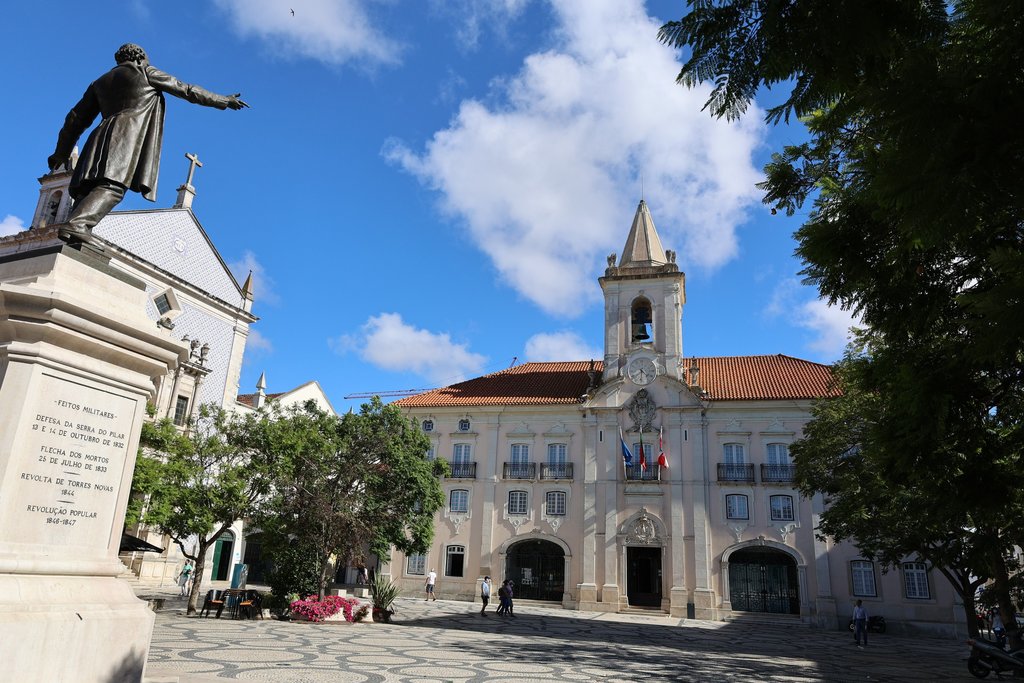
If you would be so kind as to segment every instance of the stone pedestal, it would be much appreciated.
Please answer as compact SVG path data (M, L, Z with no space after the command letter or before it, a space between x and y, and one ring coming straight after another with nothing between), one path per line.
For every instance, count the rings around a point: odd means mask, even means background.
M147 317L144 285L99 259L62 245L8 257L0 261L0 649L4 679L15 681L140 681L151 638L154 615L119 576L123 569L117 555L146 403L154 394L155 382L169 373L188 352Z

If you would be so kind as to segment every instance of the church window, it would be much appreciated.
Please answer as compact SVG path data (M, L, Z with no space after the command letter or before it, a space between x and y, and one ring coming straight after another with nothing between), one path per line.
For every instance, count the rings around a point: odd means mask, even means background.
M749 519L747 495L739 494L726 495L726 519L745 520Z
M187 420L188 415L189 399L187 396L178 396L176 400L173 421L176 426L184 426Z
M426 559L425 555L419 554L407 556L407 573L411 575L425 575L425 571Z
M909 562L902 565L905 594L906 598L913 599L926 599L930 598L930 594L927 573L927 568L925 564L920 562Z
M633 342L649 342L653 341L653 323L652 308L650 303L646 298L640 297L633 301L631 312L631 337Z
M865 560L855 560L850 563L852 586L852 594L856 596L871 597L877 596L873 563Z

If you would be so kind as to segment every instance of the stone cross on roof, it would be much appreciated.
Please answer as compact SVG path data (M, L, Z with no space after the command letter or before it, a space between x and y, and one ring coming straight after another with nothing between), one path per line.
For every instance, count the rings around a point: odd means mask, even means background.
M203 167L196 154L192 153L186 153L185 156L190 162L188 175L185 183L178 188L178 196L175 204L175 208L191 208L192 202L195 196L195 189L192 184L194 172L196 167Z
M204 165L199 160L196 154L192 153L186 153L185 157L190 160L190 164L187 179L185 185L192 185L193 174L196 167L201 167Z

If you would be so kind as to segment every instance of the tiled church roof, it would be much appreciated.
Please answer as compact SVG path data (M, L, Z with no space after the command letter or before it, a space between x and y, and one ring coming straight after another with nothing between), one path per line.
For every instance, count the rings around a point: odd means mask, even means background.
M236 397L238 402L253 408L256 408L256 401L259 395L258 393L250 393L248 394L240 394ZM265 394L266 400L271 400L283 395L284 391L279 393Z
M526 363L499 372L401 399L394 404L404 408L433 407L519 405L561 405L578 403L591 384L588 372L592 368L599 378L603 368L603 362L573 362ZM782 355L694 358L699 369L698 383L713 401L734 400L785 400L819 398L835 394L830 388L831 371L828 366ZM686 359L687 369L691 361Z

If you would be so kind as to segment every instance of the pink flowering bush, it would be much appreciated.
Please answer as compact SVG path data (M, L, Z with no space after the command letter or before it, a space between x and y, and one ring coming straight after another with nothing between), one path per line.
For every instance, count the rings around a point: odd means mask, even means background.
M345 620L349 622L361 620L365 616L367 609L365 605L361 605L357 599L338 596L325 596L322 600L316 595L312 595L307 598L293 601L290 605L290 609L293 616L316 622L320 622L340 612L344 613Z

